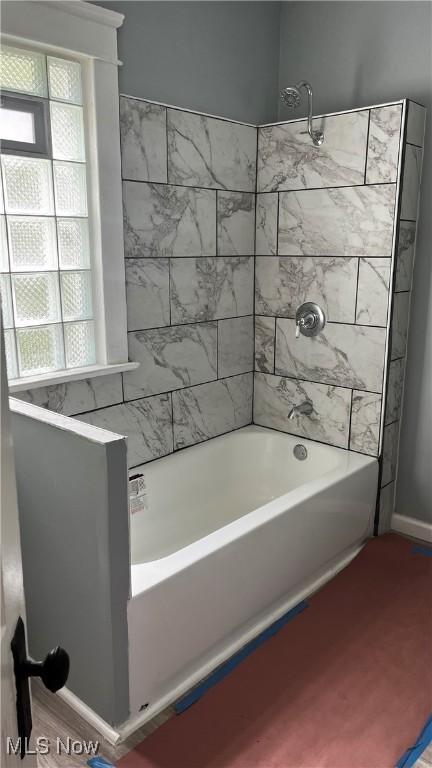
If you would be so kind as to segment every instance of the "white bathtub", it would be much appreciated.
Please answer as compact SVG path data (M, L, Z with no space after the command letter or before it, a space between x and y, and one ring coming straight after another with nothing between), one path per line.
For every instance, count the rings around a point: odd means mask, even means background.
M148 493L148 509L131 517L132 596L128 606L131 717L145 705L148 719L179 696L249 640L347 564L372 531L377 483L378 464L375 459L252 425L133 470L144 472ZM295 458L292 450L298 442L306 446L309 455L303 462Z

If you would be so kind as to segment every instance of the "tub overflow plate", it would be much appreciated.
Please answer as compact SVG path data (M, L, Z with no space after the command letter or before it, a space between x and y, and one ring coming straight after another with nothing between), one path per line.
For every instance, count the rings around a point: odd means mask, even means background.
M306 447L302 444L296 444L293 450L294 456L299 460L304 460L307 458L308 454Z

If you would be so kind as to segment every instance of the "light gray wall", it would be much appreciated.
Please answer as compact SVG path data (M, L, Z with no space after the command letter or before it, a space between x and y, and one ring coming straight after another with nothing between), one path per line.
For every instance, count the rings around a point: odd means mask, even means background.
M278 63L278 32L280 3L273 2L100 2L102 6L124 13L126 17L118 35L119 55L124 64L119 73L120 91L126 94L253 123L275 118Z
M29 650L34 659L43 659L50 649L60 644L69 652L71 666L67 687L110 724L122 723L129 715L127 605L130 578L126 452L125 438L114 439L108 443L100 443L22 414L11 412L15 454Z
M431 245L432 239L431 212L432 200L431 123L432 117L431 2L388 2L282 2L279 87L303 79L309 80L314 88L316 114L410 97L428 108L428 124L424 158L420 214L412 302L403 421L401 439L396 509L398 513L426 520L432 517L431 456L432 409L431 403L432 379L431 345L432 329L431 277L432 273ZM292 112L280 106L280 120L292 116Z

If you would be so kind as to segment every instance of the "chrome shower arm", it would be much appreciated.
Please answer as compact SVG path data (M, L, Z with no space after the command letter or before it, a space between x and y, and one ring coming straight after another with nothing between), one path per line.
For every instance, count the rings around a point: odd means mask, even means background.
M311 85L306 81L301 81L297 83L296 87L299 91L301 87L304 87L307 92L308 98L308 115L307 119L308 123L308 132L310 137L314 142L312 121L313 111L313 93Z
M288 86L282 89L280 96L286 105L291 108L296 108L300 105L301 97L300 89L303 88L306 90L308 97L308 110L307 125L308 133L314 145L319 146L324 142L324 134L322 130L313 130L313 95L312 86L306 81L300 81L294 86Z

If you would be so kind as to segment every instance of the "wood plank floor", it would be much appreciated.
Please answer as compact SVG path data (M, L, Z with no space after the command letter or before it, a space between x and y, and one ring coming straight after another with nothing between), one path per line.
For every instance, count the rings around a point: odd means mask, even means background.
M100 742L100 748L97 754L113 763L125 754L174 714L173 708L168 708L147 724L143 726L124 742L117 747L113 747L82 718L61 699L46 690L40 681L32 679L33 711L33 737L43 736L48 738L51 745L55 745L58 736L65 742L68 736L71 740L86 741L92 740ZM64 753L58 755L53 749L50 754L44 755L38 754L37 768L83 768L87 759L84 755L72 757ZM31 768L30 762L25 764Z

